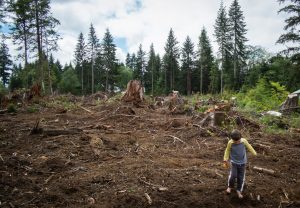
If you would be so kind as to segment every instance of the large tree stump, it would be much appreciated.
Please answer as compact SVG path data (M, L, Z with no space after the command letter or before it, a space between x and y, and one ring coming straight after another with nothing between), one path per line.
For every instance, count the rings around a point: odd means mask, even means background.
M130 80L127 85L127 89L125 93L122 98L122 101L129 102L136 102L138 103L144 101L144 94L143 87L140 81L136 80Z
M280 111L287 111L291 110L291 111L298 108L299 107L298 104L299 95L297 94L290 94L286 100L280 107Z
M214 111L216 112L211 112L208 114L206 116L200 123L200 126L214 126L212 127L219 126L223 126L226 121L226 113L224 112L218 111Z

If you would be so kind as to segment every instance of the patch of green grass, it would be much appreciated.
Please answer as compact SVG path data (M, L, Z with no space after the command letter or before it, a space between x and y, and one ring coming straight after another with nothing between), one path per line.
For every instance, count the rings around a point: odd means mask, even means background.
M39 111L39 109L35 106L31 106L27 108L27 112L30 113L34 113Z

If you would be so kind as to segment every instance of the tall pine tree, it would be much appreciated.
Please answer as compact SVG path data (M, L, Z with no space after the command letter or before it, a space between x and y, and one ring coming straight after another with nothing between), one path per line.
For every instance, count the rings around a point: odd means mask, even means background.
M94 86L95 80L94 73L94 69L95 61L97 50L99 46L99 41L96 34L95 30L94 28L92 23L90 26L88 40L88 54L91 64L91 92L93 95L95 87Z
M202 93L206 93L209 91L209 87L211 83L211 79L213 66L214 64L214 60L212 52L212 48L205 28L203 28L201 32L201 34L199 38L198 49L197 55L198 55L197 63L198 71L197 69L200 78L199 81L199 88L201 95Z
M105 73L105 90L108 91L109 91L109 87L112 92L114 89L115 85L118 74L117 66L116 51L116 47L113 41L113 37L110 32L107 28L103 38L101 46L102 46L102 54L103 66Z
M284 29L286 33L281 35L278 40L277 43L284 44L288 44L288 45L287 49L283 50L282 52L286 54L291 54L293 59L294 60L298 61L299 64L300 62L300 11L300 1L298 0L278 0L278 2L283 3L285 3L290 2L290 3L279 10L279 13L283 13L281 12L287 13L290 15L285 21L286 25L285 25Z
M229 67L230 61L230 53L232 46L231 48L230 35L230 28L226 11L226 9L223 4L223 2L221 2L217 17L215 24L215 36L219 47L221 78L220 77L221 84L220 82L221 88L221 93L223 92L224 84L224 74L226 75L228 82L227 84L229 85L231 81L230 80L229 75L230 77L230 65Z
M157 86L159 75L159 66L157 62L157 57L155 53L154 46L155 45L151 44L150 47L149 53L148 60L146 68L145 77L145 86L146 92L151 92L151 95L154 95L155 91L155 87Z
M84 62L85 62L87 57L85 56L87 55L86 46L84 38L82 31L79 35L78 40L75 51L75 64L76 64L75 68L80 68L81 86L82 95L84 92Z
M44 69L43 65L46 57L50 51L57 50L58 46L57 45L57 41L59 38L59 33L54 29L61 23L53 17L51 11L50 0L33 0L32 9L34 13L34 28L33 32L35 33L35 37L36 41L32 43L37 51L38 59L38 67L40 75L39 78L42 83L44 89Z
M245 68L246 62L245 64L246 58L246 49L245 44L247 40L245 36L247 31L246 28L246 24L244 20L244 16L240 6L238 2L238 0L233 0L233 1L229 9L229 22L230 32L232 43L233 49L232 47L233 63L233 89L236 90L240 88L244 81L245 73L243 70Z
M182 52L182 60L181 58L182 66L182 74L184 78L183 80L186 80L186 86L184 89L184 90L187 95L191 95L192 89L192 75L194 68L194 60L195 56L194 51L194 45L191 40L189 36L188 35L183 45Z
M144 78L146 63L145 56L146 54L144 50L143 52L142 44L140 44L137 52L136 59L136 64L133 73L133 78L141 81L141 82L144 86L145 82Z
M12 63L8 48L5 42L4 36L2 36L2 40L0 44L0 77L4 86L7 84L8 84L9 76L10 75L9 71L11 71Z
M178 82L179 80L179 67L178 60L180 55L180 51L178 46L178 42L176 38L172 29L171 27L165 47L165 53L163 59L164 80L165 89L165 93L167 93L171 91L172 90L177 90L179 86Z
M33 43L33 38L34 38L32 30L33 28L34 15L32 11L31 12L32 4L32 0L17 0L16 2L12 1L9 8L10 8L11 13L13 13L12 18L13 22L12 26L11 31L13 42L14 44L18 46L17 49L19 51L24 51L18 56L24 59L24 63L25 67L27 66L28 62L30 45Z

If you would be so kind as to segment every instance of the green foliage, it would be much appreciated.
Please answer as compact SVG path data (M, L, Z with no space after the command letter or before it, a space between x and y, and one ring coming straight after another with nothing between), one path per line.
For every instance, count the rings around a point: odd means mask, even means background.
M16 113L17 111L16 106L14 104L10 103L8 106L8 112L11 113Z
M13 76L10 78L9 87L11 91L14 91L16 89L22 88L23 87L23 83L21 78L18 76Z
M29 113L33 113L38 112L39 109L35 106L29 106L27 109L28 114Z
M60 80L59 87L60 91L64 93L69 93L69 92L73 94L78 94L80 89L80 84L76 74L74 70L72 69L67 69L67 70L63 72L61 82Z
M274 116L272 115L265 115L260 118L260 123L261 123L265 125L269 128L278 129L287 129L289 125L288 124L283 118Z
M243 107L247 109L251 110L260 111L258 112L274 109L278 109L280 105L286 98L288 94L288 93L283 85L282 87L279 83L273 82L269 82L265 79L261 78L258 82L255 88L249 90L248 92L244 93L240 93L236 96L238 96L238 104Z
M4 95L8 93L8 91L0 81L0 95Z
M289 122L290 127L299 129L300 127L300 115L299 113L295 113L291 115L290 115L288 120Z
M132 81L133 74L132 70L127 67L123 66L120 66L118 70L119 70L119 74L117 78L117 84L116 84L121 90L125 90L127 86L127 84L131 79Z

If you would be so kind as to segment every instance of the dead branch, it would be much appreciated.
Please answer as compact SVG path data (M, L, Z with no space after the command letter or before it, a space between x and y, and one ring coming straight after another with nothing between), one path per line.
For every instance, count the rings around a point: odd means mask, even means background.
M88 112L89 113L94 113L92 111L88 109L81 106L77 106L80 108Z
M152 200L149 195L150 194L146 193L144 194L147 200L149 205L151 205L152 204Z
M139 181L146 184L147 185L154 187L155 187L159 188L163 186L160 185L154 184L146 181L141 178L139 178Z
M170 137L174 139L175 140L177 140L187 145L187 143L175 136L171 135L165 135L166 137Z
M271 169L268 169L260 167L255 166L254 165L253 170L255 170L259 172L265 173L273 175L275 174L275 171Z
M40 119L38 119L35 124L30 133L30 135L34 134L38 134L43 133L43 128L39 128Z
M116 114L113 116L118 116L131 117L136 117L137 118L141 116L127 114Z
M46 179L44 184L47 184L54 176L54 174L51 175Z

